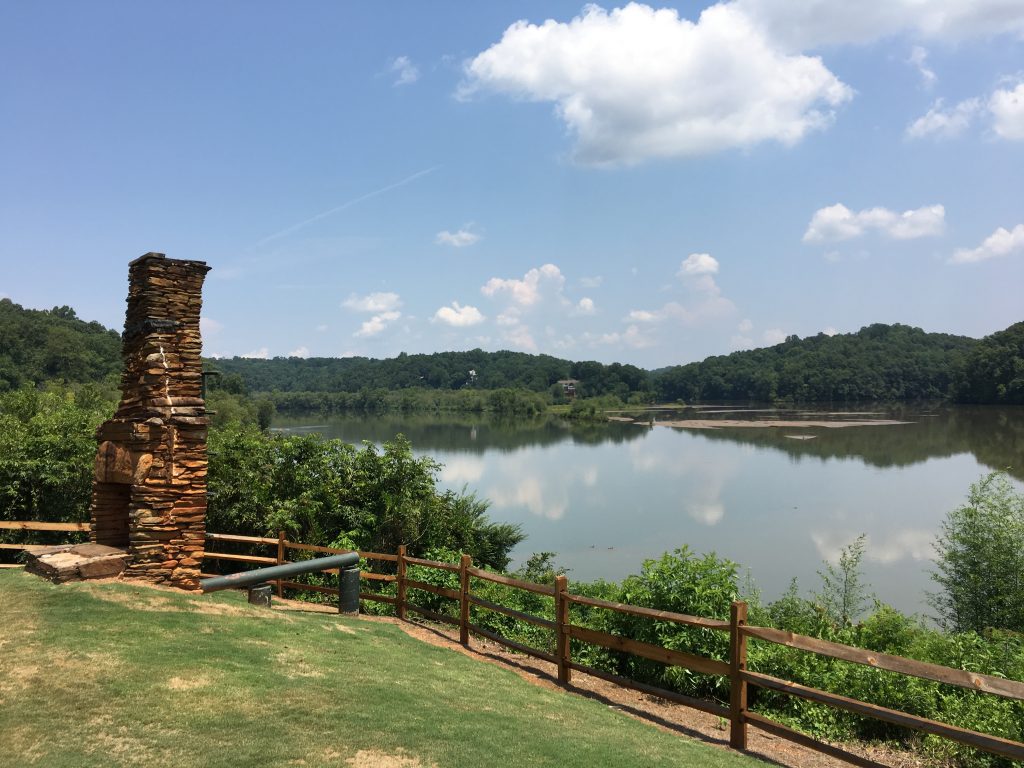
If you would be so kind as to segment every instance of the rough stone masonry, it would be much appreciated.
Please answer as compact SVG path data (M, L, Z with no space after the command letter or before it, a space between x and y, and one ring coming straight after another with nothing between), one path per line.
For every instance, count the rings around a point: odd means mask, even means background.
M91 507L90 542L128 549L129 561L123 576L189 589L197 589L204 546L207 499L207 440L209 423L203 398L200 322L202 284L209 268L204 262L168 259L161 253L148 253L130 263L126 318L122 341L124 367L121 384L122 396L116 414L99 428Z

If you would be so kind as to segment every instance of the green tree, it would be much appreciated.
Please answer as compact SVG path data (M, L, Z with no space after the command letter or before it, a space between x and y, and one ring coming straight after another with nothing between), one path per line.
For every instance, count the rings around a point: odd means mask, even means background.
M993 472L972 485L966 503L947 514L936 543L936 567L931 576L942 590L929 595L929 602L937 612L939 621L946 629L960 632L972 630L978 632L991 628L1024 632L1024 494L1016 492L1005 472Z
M818 572L822 582L822 590L814 595L829 619L837 626L848 626L863 613L871 597L870 588L863 580L862 564L866 549L866 535L862 534L841 550L838 565L824 562L825 570Z

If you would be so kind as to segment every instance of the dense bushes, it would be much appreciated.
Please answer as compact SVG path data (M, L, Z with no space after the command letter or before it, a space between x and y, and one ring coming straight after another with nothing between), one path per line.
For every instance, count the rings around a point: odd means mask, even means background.
M317 436L272 436L253 428L234 426L211 432L208 527L217 532L274 535L282 529L293 539L307 544L330 545L342 541L364 550L393 553L404 542L413 556L442 546L463 550L480 562L500 569L507 565L509 551L524 538L517 526L489 522L486 516L487 504L470 493L437 490L435 478L440 466L428 457L415 457L407 440L400 437L379 449L367 443L361 450L340 440L324 440Z
M96 446L94 431L112 412L115 404L111 393L94 386L84 386L75 391L59 388L41 391L28 387L0 394L0 520L83 521L87 519Z

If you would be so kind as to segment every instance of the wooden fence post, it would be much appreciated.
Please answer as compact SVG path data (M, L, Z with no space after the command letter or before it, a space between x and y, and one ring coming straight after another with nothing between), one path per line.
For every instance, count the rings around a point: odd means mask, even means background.
M459 624L460 630L460 643L468 647L469 643L469 629L470 607L469 599L470 587L470 576L468 570L472 563L471 557L466 554L462 554L460 562L460 620Z
M556 577L555 588L556 655L558 663L558 678L560 683L566 685L571 683L572 670L569 666L571 659L571 648L568 627L570 623L569 602L566 595L568 591L567 577L563 574Z
M406 545L399 545L397 556L397 600L396 611L398 619L404 621L406 617Z
M730 747L739 750L747 750L747 684L740 675L747 670L747 636L740 631L747 622L748 605L744 602L736 601L731 604L730 620Z
M277 558L276 559L277 564L280 565L285 562L285 555L286 549L285 545L286 541L286 531L279 531L278 538ZM283 589L282 580L278 579L276 582L276 588L278 598L283 598Z

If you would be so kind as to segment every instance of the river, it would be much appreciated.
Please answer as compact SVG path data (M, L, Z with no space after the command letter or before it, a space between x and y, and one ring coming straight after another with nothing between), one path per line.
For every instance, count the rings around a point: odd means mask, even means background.
M528 537L514 552L514 566L533 552L554 551L572 578L617 580L640 570L643 561L683 545L734 560L751 574L767 600L779 596L795 576L803 595L819 588L823 559L835 561L841 548L863 532L869 537L864 572L877 598L906 612L926 614L925 592L933 587L929 575L934 541L946 513L964 502L970 485L991 470L1009 468L1016 485L1024 490L1024 407L900 407L845 413L765 408L643 413L635 421L577 425L562 419L505 420L463 415L395 414L275 419L275 428L294 433L312 432L358 444L365 440L378 444L403 432L418 455L429 454L444 465L439 478L442 486L459 490L465 486L490 500L491 519L520 524ZM886 425L692 429L664 426L665 421L696 417L713 420L785 419L793 421L882 420L905 422Z

